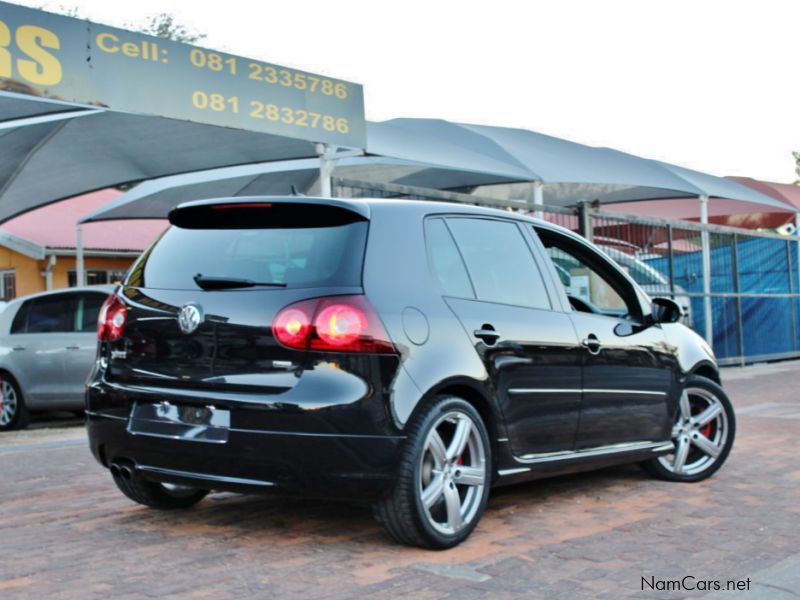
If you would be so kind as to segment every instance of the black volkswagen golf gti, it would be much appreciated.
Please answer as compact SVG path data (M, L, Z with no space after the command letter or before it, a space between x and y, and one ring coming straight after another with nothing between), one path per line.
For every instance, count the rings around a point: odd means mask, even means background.
M212 489L251 492L265 491L372 502L378 519L398 542L443 549L465 540L478 523L492 486L634 461L654 475L672 481L695 482L714 474L730 453L735 431L733 407L721 387L712 349L678 321L681 309L669 299L649 299L625 272L594 246L566 229L514 213L463 205L403 200L347 200L292 197L202 201L184 204L170 212L171 228L144 253L100 313L98 359L86 385L90 448L126 497L154 508L179 508L194 505Z

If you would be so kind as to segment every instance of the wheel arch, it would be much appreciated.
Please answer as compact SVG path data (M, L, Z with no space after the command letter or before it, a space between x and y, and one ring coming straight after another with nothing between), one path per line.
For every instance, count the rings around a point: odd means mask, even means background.
M716 365L715 365L709 361L703 361L698 363L687 373L687 377L690 376L695 375L707 378L721 386L721 380L719 370Z
M16 376L4 366L0 366L0 380L5 380L9 381L16 392L17 398L17 405L15 413L10 422L3 426L3 430L16 429L25 429L29 421L29 411L27 407L27 403L24 392L20 383Z
M6 378L10 378L13 382L17 388L17 392L21 395L24 401L25 398L25 393L21 386L19 378L8 368L5 366L0 365L0 379Z
M489 435L493 462L496 466L498 455L498 438L506 437L504 420L497 404L493 396L482 383L467 377L453 377L442 381L428 389L421 397L405 424L412 422L416 415L438 397L447 396L454 396L462 399L474 407L484 421Z

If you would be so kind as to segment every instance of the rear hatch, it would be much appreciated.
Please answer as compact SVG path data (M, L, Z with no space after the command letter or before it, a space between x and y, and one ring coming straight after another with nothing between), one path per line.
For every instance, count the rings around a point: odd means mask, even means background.
M273 337L272 322L282 308L304 299L362 293L361 275L368 227L366 207L295 199L283 201L226 201L195 203L177 208L170 213L171 228L136 262L118 294L125 306L124 326L119 338L103 344L108 356L107 380L154 386L279 393L297 384L296 370L308 357L309 351L284 346Z

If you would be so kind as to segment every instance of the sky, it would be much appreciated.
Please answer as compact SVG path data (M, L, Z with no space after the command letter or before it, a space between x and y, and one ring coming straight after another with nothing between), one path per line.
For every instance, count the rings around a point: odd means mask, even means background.
M605 146L719 175L739 175L780 182L795 181L793 150L800 150L800 55L796 41L800 24L800 3L793 0L762 0L758 2L703 0L656 2L619 0L493 1L407 0L400 2L341 0L244 1L114 0L22 0L15 3L59 12L59 7L77 8L81 17L115 26L142 23L148 16L168 11L180 23L206 35L203 46L364 84L366 118L424 117L529 129L590 145Z

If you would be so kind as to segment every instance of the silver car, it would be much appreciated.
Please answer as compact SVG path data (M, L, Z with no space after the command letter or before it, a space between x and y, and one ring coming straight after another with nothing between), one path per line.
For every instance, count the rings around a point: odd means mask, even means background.
M81 411L84 406L84 385L95 358L96 348L96 328L99 311L114 286L91 286L31 295L9 302L0 315L0 430L19 429L27 425L29 412L51 410Z

